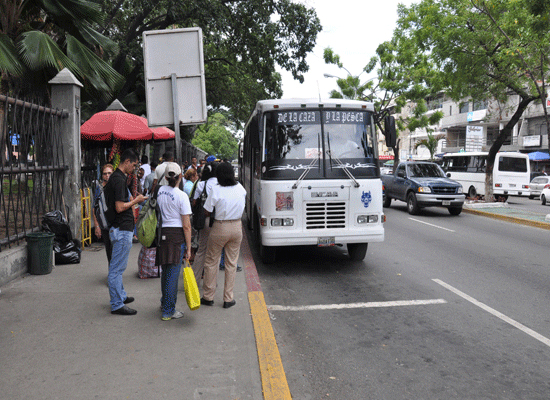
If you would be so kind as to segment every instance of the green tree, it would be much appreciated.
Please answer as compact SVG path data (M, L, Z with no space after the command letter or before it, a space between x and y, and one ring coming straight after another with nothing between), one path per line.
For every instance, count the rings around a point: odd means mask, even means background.
M415 150L419 147L423 146L427 148L430 154L430 160L434 160L434 155L437 150L437 146L439 141L445 137L444 135L435 135L435 137L432 133L428 133L426 139L423 139L415 143Z
M145 112L144 99L142 35L144 31L172 28L202 27L203 35L207 103L212 110L228 110L230 118L240 124L244 123L257 100L264 98L276 98L282 95L280 74L276 73L276 66L291 72L296 79L303 81L303 73L307 72L306 56L313 48L321 26L314 10L289 0L136 0L131 2L102 0L102 5L107 16L103 31L119 44L119 52L113 60L113 67L127 79L118 97L128 108L137 113Z
M495 157L505 140L510 137L513 129L529 105L534 102L542 102L550 135L550 125L545 105L549 72L550 39L549 8L547 0L424 0L408 8L401 5L398 9L398 23L391 42L392 52L410 54L429 60L423 69L407 63L409 74L398 79L412 79L417 83L421 82L442 90L456 102L471 98L477 101L496 100L501 106L499 113L508 112L513 116L503 125L489 151L486 179L486 198L493 199L492 173Z
M415 104L408 118L401 117L396 120L398 132L406 130L413 131L418 128L424 128L429 129L429 125L435 125L443 117L443 113L438 111L426 116L427 107L425 99L437 93L439 86L427 84L428 80L432 80L432 75L423 75L421 79L414 79L416 76L420 78L418 70L429 70L428 66L429 60L424 56L415 57L413 53L404 49L398 51L394 43L387 42L380 45L377 49L377 54L372 57L362 72L371 73L376 67L377 77L360 84L360 76L354 76L343 66L339 56L329 48L324 49L324 63L336 65L347 72L347 78L338 78L337 83L340 90L333 90L330 94L330 98L345 98L369 101L373 102L375 110L374 120L380 131L384 132L383 122L385 117L391 114L399 114L406 104ZM399 161L399 147L400 139L393 149L395 161ZM397 166L399 162L394 162L394 171Z
M237 157L239 140L230 131L235 129L235 125L228 120L222 113L216 113L207 119L209 123L199 126L195 133L195 137L191 140L192 144L200 148L209 154L214 155L221 159L233 159Z
M0 63L1 83L0 92L5 94L14 93L35 98L40 96L48 98L48 81L62 69L66 67L83 83L85 90L89 95L109 101L122 82L122 76L99 56L105 51L113 51L116 47L113 42L96 31L93 27L101 22L102 14L99 5L94 2L82 0L49 0L9 1L5 0L0 2Z

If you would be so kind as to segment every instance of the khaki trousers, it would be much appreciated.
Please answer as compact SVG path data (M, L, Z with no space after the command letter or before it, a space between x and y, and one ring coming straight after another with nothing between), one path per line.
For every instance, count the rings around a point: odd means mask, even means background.
M192 267L197 283L199 283L201 279L203 274L205 258L207 250L207 246L209 234L211 228L209 227L210 217L206 217L205 226L202 230L198 231L199 238L198 241L198 248L193 262Z
M242 229L241 220L221 221L216 220L213 225L208 236L208 241L204 267L205 272L204 276L203 291L203 298L206 300L213 300L216 289L217 280L217 276L222 249L225 249L225 274L224 293L223 298L224 302L229 302L233 300L233 293L236 270L242 239Z

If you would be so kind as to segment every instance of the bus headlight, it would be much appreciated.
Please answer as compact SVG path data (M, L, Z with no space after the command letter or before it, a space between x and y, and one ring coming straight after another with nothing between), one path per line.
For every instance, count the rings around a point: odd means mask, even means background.
M357 218L357 223L360 224L373 223L377 223L379 218L378 219L378 215L358 215Z
M271 221L271 226L277 226L275 227L282 226L292 226L294 225L294 221L293 218L272 218Z
M418 190L419 193L431 193L432 191L430 187L419 187Z

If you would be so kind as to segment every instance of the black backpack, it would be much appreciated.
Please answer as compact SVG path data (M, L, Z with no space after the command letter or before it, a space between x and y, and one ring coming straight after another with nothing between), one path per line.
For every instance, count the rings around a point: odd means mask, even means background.
M98 184L99 192L96 197L94 203L94 213L97 220L99 226L101 230L109 230L110 226L111 226L115 216L113 210L109 210L105 195L103 186L100 184Z

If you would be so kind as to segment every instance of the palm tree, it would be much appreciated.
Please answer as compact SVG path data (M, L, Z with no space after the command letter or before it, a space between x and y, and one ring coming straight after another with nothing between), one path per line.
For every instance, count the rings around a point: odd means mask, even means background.
M101 23L102 17L99 5L95 2L83 0L32 0L22 1L0 0L0 68L1 78L0 93L7 94L15 92L36 97L36 92L47 93L47 82L61 70L66 67L82 82L86 91L91 95L107 101L111 100L117 89L123 82L123 77L99 56L105 51L113 51L116 46L113 42L92 28Z
M445 136L444 135L440 135L434 136L433 134L429 133L427 139L423 139L415 143L415 149L416 149L421 146L425 146L428 150L430 153L430 160L434 160L434 154L437 149L438 142L439 140L444 138Z

